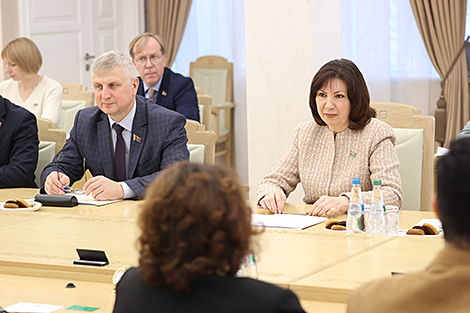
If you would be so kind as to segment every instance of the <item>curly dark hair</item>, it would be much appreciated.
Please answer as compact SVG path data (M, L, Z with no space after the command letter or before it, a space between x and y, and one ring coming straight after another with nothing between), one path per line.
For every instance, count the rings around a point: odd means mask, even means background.
M361 130L370 122L371 118L376 117L376 111L370 105L370 98L367 86L363 76L359 69L352 61L345 59L335 59L324 64L315 75L311 83L310 102L311 111L314 118L318 125L323 126L327 125L321 118L317 110L316 97L318 90L336 78L341 80L347 85L347 95L351 105L349 119L349 128L353 130Z
M254 231L251 226L251 209L244 199L238 175L232 170L223 167L178 161L162 171L147 191L139 221L141 234L137 242L140 254L139 263L143 278L149 285L164 284L176 293L184 294L190 291L192 282L204 276L212 273L235 274L240 267L242 258L249 252L250 238Z

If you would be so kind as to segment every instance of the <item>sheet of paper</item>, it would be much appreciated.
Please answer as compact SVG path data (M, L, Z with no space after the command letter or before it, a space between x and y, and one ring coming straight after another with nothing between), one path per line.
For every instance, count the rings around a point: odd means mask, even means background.
M67 193L76 197L79 203L80 204L89 205L100 206L116 202L122 200L95 200L91 195L87 196L84 194L78 194L74 192L72 193Z
M270 215L260 214L252 214L252 226L261 226L279 228L302 229L318 224L327 220L327 218L325 217L310 216L305 214L274 214Z
M435 155L436 156L441 156L446 154L449 150L447 148L439 147L438 147L436 152Z
M30 313L47 313L56 311L64 307L62 306L54 305L42 304L34 303L20 302L13 305L4 308L7 312Z

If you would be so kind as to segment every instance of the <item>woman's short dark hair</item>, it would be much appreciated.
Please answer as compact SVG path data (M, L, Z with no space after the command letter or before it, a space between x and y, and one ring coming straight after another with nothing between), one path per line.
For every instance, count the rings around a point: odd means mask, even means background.
M159 174L155 181L148 189L139 220L141 231L138 243L140 253L139 264L143 278L149 285L164 284L176 293L181 294L189 292L192 282L211 273L235 274L239 268L243 257L248 253L253 230L251 226L251 210L244 199L238 175L232 170L223 167L184 162L179 162L170 166Z
M370 107L370 98L367 86L363 76L359 69L352 61L345 59L335 59L323 65L315 75L311 83L310 102L311 111L314 118L318 125L325 126L326 124L321 118L318 112L316 101L316 95L318 90L323 87L334 79L340 79L347 85L347 95L351 105L349 119L349 128L353 130L358 130L362 129L370 122L371 118L376 116L376 111Z

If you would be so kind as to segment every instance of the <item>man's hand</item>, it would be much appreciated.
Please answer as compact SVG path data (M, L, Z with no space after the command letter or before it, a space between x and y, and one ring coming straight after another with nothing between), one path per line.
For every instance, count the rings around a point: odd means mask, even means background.
M47 194L58 195L62 195L66 193L61 189L65 186L69 186L70 180L68 176L60 172L54 171L47 176L44 187Z
M84 186L84 191L87 196L91 194L94 199L99 200L107 199L108 200L113 200L122 199L124 196L124 192L121 186L121 184L103 176L96 176L87 181L87 182Z
M259 201L259 205L264 208L269 210L274 214L278 213L282 213L282 210L284 206L286 199L285 193L279 190L277 190L268 193Z

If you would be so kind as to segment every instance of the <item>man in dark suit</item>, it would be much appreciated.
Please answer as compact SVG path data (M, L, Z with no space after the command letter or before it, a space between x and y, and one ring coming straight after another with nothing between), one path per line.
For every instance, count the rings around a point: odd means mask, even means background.
M129 46L129 52L132 58L133 63L140 75L139 80L139 86L137 94L151 99L159 105L178 112L184 115L187 119L191 119L200 122L197 97L192 79L176 73L165 67L166 59L166 50L164 42L158 35L151 33L143 33L132 40Z
M36 117L29 111L12 103L8 100L0 97L0 188L15 187L37 187L34 181L35 177L34 173L37 165L38 157L38 147L39 143Z
M433 208L442 222L444 232L445 246L430 264L422 271L395 276L377 281L368 283L352 293L349 303L348 313L359 312L364 313L379 312L384 313L407 312L424 312L428 313L453 312L469 312L470 286L470 229L469 225L470 213L468 198L470 191L470 138L466 137L453 142L448 153L440 157L437 163L437 191L432 203ZM421 253L418 249L413 253ZM416 247L420 244L417 240Z
M120 51L110 51L97 58L91 68L93 87L97 106L81 110L77 113L70 136L61 152L59 152L51 163L45 167L41 176L41 181L47 194L64 194L63 188L82 178L85 170L89 169L93 176L84 186L84 190L87 195L91 194L96 199L116 199L142 197L148 185L152 183L158 172L174 162L189 159L185 126L186 119L180 114L155 105L152 101L136 95L138 84L138 80L133 73L133 65Z

